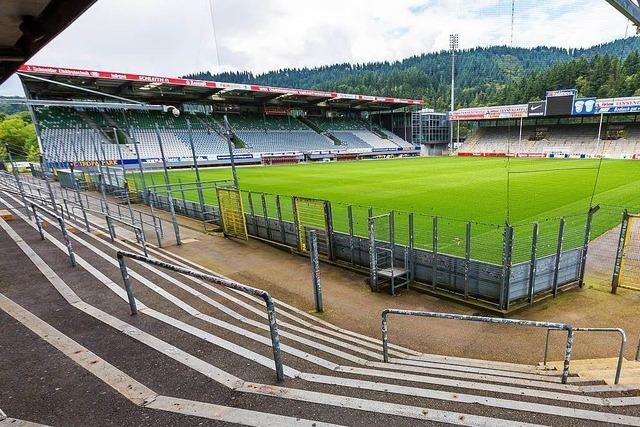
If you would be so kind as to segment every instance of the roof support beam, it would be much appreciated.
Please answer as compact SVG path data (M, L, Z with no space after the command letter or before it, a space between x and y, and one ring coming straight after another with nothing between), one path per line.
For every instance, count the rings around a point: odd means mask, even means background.
M635 3L631 0L605 0L615 8L634 24L636 27L640 27L640 7Z

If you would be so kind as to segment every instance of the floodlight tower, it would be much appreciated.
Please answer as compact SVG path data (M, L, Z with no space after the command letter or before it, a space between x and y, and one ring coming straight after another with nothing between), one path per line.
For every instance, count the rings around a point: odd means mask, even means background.
M454 108L454 98L455 94L454 90L455 78L455 54L458 48L459 44L459 36L456 32L449 35L449 44L451 55L451 97L450 112L453 112ZM449 123L450 125L450 130L449 153L453 152L453 123L450 119Z

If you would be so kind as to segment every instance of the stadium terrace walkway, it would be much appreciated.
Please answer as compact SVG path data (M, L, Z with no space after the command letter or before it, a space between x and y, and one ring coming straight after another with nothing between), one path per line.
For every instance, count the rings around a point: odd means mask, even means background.
M116 250L141 251L126 232L121 233L127 240L106 241L103 233L86 233L78 223L71 237L78 267L71 267L57 226L45 214L45 240L40 239L34 223L25 217L18 198L0 190L0 208L10 209L16 219L0 224L0 280L0 320L11 345L0 353L0 406L8 416L51 425L177 425L201 423L205 425L380 425L451 424L485 426L542 425L577 426L607 424L640 425L638 390L632 386L606 386L602 381L571 376L568 384L559 384L559 372L528 365L434 355L430 352L470 354L483 347L482 358L492 358L500 346L529 355L543 343L527 333L514 332L508 339L501 328L452 327L443 322L402 323L398 318L391 330L391 363L383 364L377 326L381 307L394 306L451 309L453 304L410 292L394 297L366 292L362 276L322 264L325 303L329 311L322 320L303 311L310 306L307 260L254 241L244 244L202 234L197 240L170 249L181 256L150 248L152 257L179 265L192 249L221 273L267 289L276 297L286 381L276 383L263 302L254 297L132 261L127 263L140 313L131 317L115 255ZM572 323L602 321L615 307L612 301L632 301L627 297L609 300L604 292L572 292L524 315L552 320L572 319ZM565 313L567 303L600 303L599 310ZM246 272L248 265L261 269L261 275L250 277ZM614 325L622 327L619 310ZM294 275L307 273L295 282Z

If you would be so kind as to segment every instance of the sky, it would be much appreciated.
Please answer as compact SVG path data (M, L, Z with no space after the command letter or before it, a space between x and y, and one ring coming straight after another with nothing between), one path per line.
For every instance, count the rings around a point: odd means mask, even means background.
M125 72L174 77L198 71L220 71L247 70L257 73L288 67L314 66L345 62L358 63L381 60L397 60L413 55L446 49L450 33L460 33L460 49L500 44L528 47L542 45L566 47L585 47L623 37L633 32L626 19L604 0L516 0L513 30L511 24L511 0L180 0L100 0L30 60L30 64ZM0 87L0 95L18 95L23 93L15 75Z

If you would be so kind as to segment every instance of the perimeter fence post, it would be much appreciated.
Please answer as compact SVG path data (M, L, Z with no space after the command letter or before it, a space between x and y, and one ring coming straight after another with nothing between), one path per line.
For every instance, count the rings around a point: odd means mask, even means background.
M413 213L408 213L408 242L409 258L408 262L409 266L408 273L408 281L407 288L409 288L409 283L412 283L415 275L415 252L414 248L415 244L414 227L414 217Z
M531 254L529 267L528 290L528 296L529 304L532 305L533 303L535 291L535 283L537 268L537 248L539 229L539 224L534 222L532 234Z
M583 288L584 284L584 276L586 267L587 255L590 240L590 236L592 224L593 216L601 207L597 205L590 208L588 212L586 225L585 226L585 235L581 258L579 277L579 287Z
M511 269L513 250L513 243L514 229L510 224L506 223L504 227L503 238L503 276L501 284L499 304L501 309L505 310L509 310L509 297Z
M564 217L560 219L558 234L556 253L554 267L553 280L552 284L553 294L554 298L557 294L558 290L558 281L559 271L561 252L562 252L564 235L565 221Z
M266 197L265 193L261 193L261 201L263 213L263 217L264 219L267 238L270 240L272 240L270 227L266 202Z
M624 254L624 249L628 226L629 224L629 215L627 210L625 208L623 214L617 248L613 274L612 281L612 286L611 293L616 294L619 283L620 274L622 265L622 261Z
M466 300L469 296L470 274L470 266L471 246L471 242L472 224L470 220L466 225L465 242L465 261L464 284L464 296Z
M434 291L437 287L438 260L438 217L434 216L432 219L432 253L433 257L432 262L432 287Z
M370 269L370 286L372 291L376 292L378 291L377 282L377 255L375 245L375 222L374 218L370 215L368 219L369 243Z
M184 215L189 216L188 214L188 210L187 203L184 191L184 186L183 186L181 178L179 178L178 181L181 193L181 195L183 203Z
M323 313L323 305L322 290L320 280L320 269L318 252L317 235L316 230L310 230L308 233L309 247L311 267L312 277L312 282L314 294L315 310L319 313Z
M350 253L351 263L354 268L356 264L355 261L354 235L353 222L353 218L352 205L348 205L347 208L348 223L349 231L349 239Z
M280 235L282 244L286 244L286 235L284 226L284 222L282 216L281 206L280 199L280 195L276 194L275 198L276 206L276 211L281 237Z

